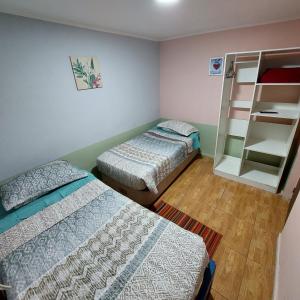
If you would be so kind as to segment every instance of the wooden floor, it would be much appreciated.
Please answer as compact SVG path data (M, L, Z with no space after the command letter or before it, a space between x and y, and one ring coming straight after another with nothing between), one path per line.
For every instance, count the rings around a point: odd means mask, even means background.
M213 160L207 157L195 160L161 197L166 202L215 230L223 234L222 240L214 256L217 266L217 270L212 289L211 299L220 300L248 299L253 300L259 299L266 300L271 299L272 295L275 264L276 241L278 233L282 230L287 212L287 202L277 195L213 175L212 168Z

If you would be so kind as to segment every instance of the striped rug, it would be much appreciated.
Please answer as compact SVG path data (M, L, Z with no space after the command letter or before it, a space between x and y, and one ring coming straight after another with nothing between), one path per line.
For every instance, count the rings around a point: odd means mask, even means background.
M185 229L201 236L205 242L208 253L211 259L216 250L222 238L222 235L212 229L201 223L192 218L186 214L178 210L170 205L166 203L161 200L156 201L152 207L152 211L165 218L173 222L179 226Z

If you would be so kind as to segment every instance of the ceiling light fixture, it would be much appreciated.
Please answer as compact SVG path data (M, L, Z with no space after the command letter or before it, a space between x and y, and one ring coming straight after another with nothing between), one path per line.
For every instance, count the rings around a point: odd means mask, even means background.
M175 4L179 2L179 0L156 0L157 3L163 5L170 5Z

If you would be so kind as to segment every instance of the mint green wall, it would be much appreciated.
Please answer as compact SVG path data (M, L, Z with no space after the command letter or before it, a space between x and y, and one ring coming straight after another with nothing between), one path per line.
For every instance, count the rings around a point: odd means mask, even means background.
M197 128L199 130L200 134L201 154L207 156L214 157L215 148L217 131L217 126L202 124L188 122Z
M215 148L217 132L217 126L205 124L195 123L187 121L186 122L192 125L198 129L200 134L201 151L202 155L208 156L210 157L214 157ZM161 122L167 120L167 118L161 118Z
M148 130L156 125L160 122L166 120L165 118L161 118L149 123L140 126L112 137L88 146L74 152L67 154L59 159L64 159L81 168L90 171L96 166L96 159L100 154L109 149ZM217 126L188 122L199 130L201 142L201 151L202 155L212 157L214 156L215 147L217 130ZM225 154L240 157L241 155L242 143L242 139L230 137L225 148ZM266 161L266 157L261 158L259 155L252 155L251 159L259 161L262 159ZM269 163L275 165L280 162L274 160L272 157L267 158Z
M242 157L242 152L244 140L243 138L236 137L232 136L228 136L227 140L226 141L224 153L228 155L240 158ZM281 158L273 155L269 155L267 154L250 151L247 158L254 161L271 165L279 167L281 160Z
M158 124L161 121L166 119L159 119L152 122L143 125L110 138L91 145L61 157L61 159L65 159L70 161L73 164L79 167L90 171L96 164L96 159L100 154L109 149L129 139L142 133ZM201 139L201 151L203 155L213 157L214 155L215 143L216 139L217 127L211 125L191 123L194 126L199 130Z
M158 124L160 120L159 119L154 121L135 128L133 129L99 142L86 147L79 150L66 155L59 159L64 159L69 161L73 164L79 167L90 171L96 164L96 159L100 154L109 149L127 140L144 132Z
M244 140L245 139L241 138L232 136L228 136L227 140L226 141L224 153L227 155L229 155L240 158L242 157L242 152Z

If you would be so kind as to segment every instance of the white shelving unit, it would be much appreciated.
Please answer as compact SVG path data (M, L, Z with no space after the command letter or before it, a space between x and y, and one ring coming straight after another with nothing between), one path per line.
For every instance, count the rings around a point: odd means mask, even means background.
M273 192L277 192L281 179L282 174L286 164L299 122L300 110L300 83L260 83L259 78L267 68L289 67L300 61L300 48L265 50L248 52L228 53L225 58L225 69L223 79L222 95L214 165L214 173L221 176ZM233 137L241 139L243 145L240 157L236 157L226 152L226 141ZM232 111L243 111L244 119L235 117ZM238 98L244 87L248 92L247 97ZM267 164L271 161L276 161L279 163Z

